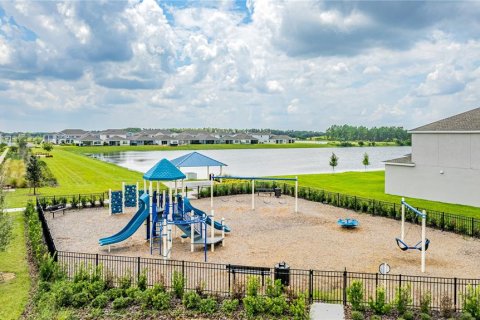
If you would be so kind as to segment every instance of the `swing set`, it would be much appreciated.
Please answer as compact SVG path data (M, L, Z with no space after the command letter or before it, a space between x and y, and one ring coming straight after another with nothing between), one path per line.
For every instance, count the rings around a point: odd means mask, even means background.
M421 211L417 210L406 202L403 197L401 203L402 204L401 215L401 234L400 238L395 238L398 247L403 251L413 250L417 250L421 251L421 272L425 272L425 267L426 251L429 248L430 240L426 238L426 219L427 215L425 210ZM422 223L421 240L414 245L410 245L405 242L405 210L407 209L414 213L418 217L422 218ZM407 231L407 235L410 229L410 227Z

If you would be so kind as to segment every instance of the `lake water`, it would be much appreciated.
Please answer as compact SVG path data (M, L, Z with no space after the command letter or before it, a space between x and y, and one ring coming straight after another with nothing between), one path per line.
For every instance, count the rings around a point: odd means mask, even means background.
M286 175L333 172L329 164L329 159L333 151L339 158L338 165L335 169L336 172L365 170L362 164L364 152L368 153L371 164L367 170L375 170L384 169L383 161L400 157L411 152L411 147L352 147L348 148L303 148L281 149L256 149L200 150L198 152L229 165L223 168L223 174L242 176L259 176ZM171 160L191 152L191 149L178 151L132 151L104 154L94 154L93 157L136 171L145 172L160 160L164 158ZM180 168L184 172L196 172L199 179L208 177L206 168ZM211 173L219 174L219 168L210 168Z

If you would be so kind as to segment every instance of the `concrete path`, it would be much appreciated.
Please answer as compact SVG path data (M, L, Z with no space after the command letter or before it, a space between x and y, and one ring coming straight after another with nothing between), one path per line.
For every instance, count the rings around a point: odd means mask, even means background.
M1 156L0 154L0 165L2 164L7 154L9 148L6 148L2 154Z
M7 209L3 209L3 212L7 213L12 212L16 212L23 211L27 208L5 208Z
M311 305L310 314L310 320L345 320L344 312L344 308L342 304L335 304L319 303L315 303Z

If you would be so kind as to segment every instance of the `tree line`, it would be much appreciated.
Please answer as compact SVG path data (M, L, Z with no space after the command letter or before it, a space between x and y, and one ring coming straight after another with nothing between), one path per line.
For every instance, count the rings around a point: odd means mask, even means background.
M364 126L340 125L332 125L327 129L325 134L329 140L352 141L397 141L406 142L410 141L410 134L403 127L391 126L389 127L385 126L368 128Z

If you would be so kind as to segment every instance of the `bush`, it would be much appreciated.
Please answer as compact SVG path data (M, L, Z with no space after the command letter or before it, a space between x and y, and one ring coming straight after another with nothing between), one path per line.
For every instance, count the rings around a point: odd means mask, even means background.
M450 318L453 313L452 300L449 296L444 296L441 298L440 305L440 314L445 318Z
M389 313L391 309L390 305L386 303L386 298L385 289L382 287L377 287L376 292L376 297L374 301L371 297L369 300L369 306L375 314L379 315L383 315Z
M112 301L118 298L123 297L123 290L119 288L113 288L105 292L105 293L108 298Z
M140 292L141 291L137 288L135 287L131 287L125 290L125 296L132 298L136 298L138 296L138 292Z
M123 309L128 307L133 301L133 299L128 297L127 298L123 297L118 297L113 301L113 305L112 305L114 309Z
M403 287L397 288L396 294L395 301L394 303L396 308L400 315L402 315L406 312L408 307L411 303L412 301L411 296L411 292L410 294L411 289L409 285ZM407 320L409 319L404 318Z
M298 320L304 320L308 319L308 315L307 308L306 300L304 295L299 295L297 299L293 300L290 306L290 312L293 317L293 319Z
M469 312L465 312L460 316L459 320L476 320Z
M281 296L283 291L283 286L280 279L278 279L274 281L271 280L271 278L267 278L266 283L266 295L271 298L273 298Z
M357 310L359 311L363 310L363 305L362 305L364 297L363 292L363 283L360 281L354 280L351 284L347 289L347 293L348 301L350 301L353 310Z
M184 293L185 279L182 273L175 271L173 274L173 291L176 297L180 299L182 299Z
M106 307L108 303L109 299L107 295L103 294L99 295L91 302L91 304L92 306L98 308L102 308L102 309Z
M406 310L403 314L403 318L406 320L414 320L415 317L413 311L409 310Z
M67 282L56 282L52 288L53 295L55 303L58 307L67 307L72 303L73 291L71 284Z
M368 319L373 320L382 320L382 317L378 315L373 315Z
M425 313L421 313L420 316L420 320L431 320L431 316L429 314Z
M278 296L276 297L272 297L274 298L267 297L265 301L266 307L266 311L267 311L271 314L277 316L279 316L285 313L288 309L288 305L284 296Z
M139 276L137 284L137 288L142 291L145 291L147 288L147 276L145 271L143 271Z
M476 319L480 319L480 286L477 286L475 289L472 285L468 285L467 288L466 293L464 297L463 310L468 313L474 318Z
M126 290L131 287L132 283L132 278L131 274L128 274L123 276L118 279L119 284L119 288L123 290Z
M243 283L239 281L237 281L233 283L233 285L231 295L231 296L233 299L242 300L245 295L245 287Z
M199 311L204 314L213 314L217 309L217 301L212 298L208 298L204 299L201 299L200 303L199 304Z
M260 287L260 283L258 278L256 277L249 277L247 280L247 285L246 294L247 296L256 297L258 293L258 291Z
M183 296L182 302L184 306L188 309L197 309L199 306L201 299L201 298L198 293L197 293L194 291L187 291Z
M365 319L363 313L359 311L352 311L351 317L352 315L352 320L363 320Z
M265 302L265 298L261 296L254 296L248 295L243 299L243 303L247 317L251 318L255 316L264 312L265 310L266 303Z
M171 295L165 292L160 292L153 296L152 301L152 307L158 310L165 310L169 308L170 308L171 300Z
M82 307L86 305L91 301L91 297L87 292L83 291L78 293L77 293L72 296L72 300L71 302L72 306L78 308Z
M234 299L230 300L231 299L227 299L223 301L221 307L221 311L227 315L231 315L232 314L237 310L239 305L239 301L238 299Z
M44 253L42 258L40 259L39 266L39 277L41 281L50 282L54 282L54 281L63 279L65 275L63 271L59 265L55 262L54 258L47 253ZM41 245L43 244L38 244Z
M425 292L420 298L420 309L421 313L426 314L430 314L430 307L432 299L431 296L430 292Z

